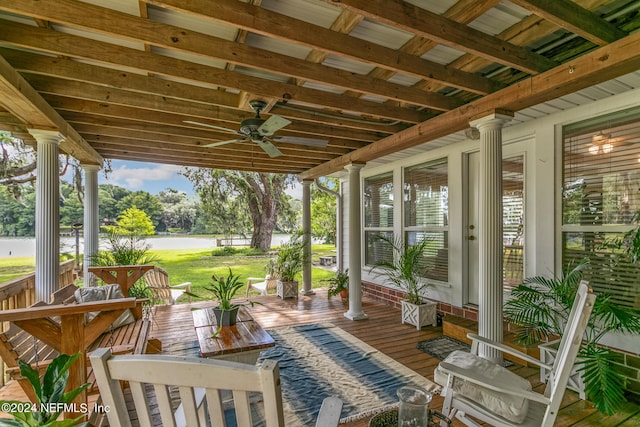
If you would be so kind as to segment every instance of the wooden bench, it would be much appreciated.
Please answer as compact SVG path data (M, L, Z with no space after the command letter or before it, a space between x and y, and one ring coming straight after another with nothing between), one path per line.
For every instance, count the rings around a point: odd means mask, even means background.
M16 380L33 403L37 402L36 397L28 380L20 375L18 360L22 360L43 373L51 360L61 353L72 354L82 350L85 354L99 347L109 347L115 353L127 353L140 354L145 353L150 327L150 321L142 318L141 300L126 298L95 302L76 304L74 294L77 286L69 285L53 294L50 304L39 302L26 309L17 309L0 311L0 319L6 327L0 335L0 356L7 366L7 372L11 378ZM85 358L75 364L73 374L70 369L70 389L86 382L91 382L88 393L96 393L95 381L88 362ZM127 309L131 309L136 321L115 329L110 328L111 323L115 320ZM84 325L84 315L89 312L100 312L89 324ZM70 331L74 332L73 337L69 336Z

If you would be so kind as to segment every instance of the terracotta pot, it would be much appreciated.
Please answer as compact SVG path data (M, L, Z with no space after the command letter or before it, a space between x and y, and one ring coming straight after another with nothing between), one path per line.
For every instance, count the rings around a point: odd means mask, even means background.
M347 299L348 297L348 289L344 289L340 291L340 297L343 299Z

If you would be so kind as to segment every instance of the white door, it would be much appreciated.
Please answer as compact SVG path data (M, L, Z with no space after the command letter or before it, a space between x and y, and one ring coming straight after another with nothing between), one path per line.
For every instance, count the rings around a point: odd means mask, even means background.
M522 283L524 270L523 259L524 237L524 156L520 154L503 159L502 165L503 173L503 240L506 244L504 249L505 270L503 274L505 286L514 286ZM479 304L479 248L478 239L479 191L479 152L467 153L467 222L464 235L466 246L467 283L465 304Z
M467 258L467 270L466 274L467 278L466 297L465 304L478 304L479 300L479 250L477 228L478 224L479 182L479 152L476 152L467 154L467 181L466 185L467 189L467 221L464 233L464 238L467 246L466 250Z

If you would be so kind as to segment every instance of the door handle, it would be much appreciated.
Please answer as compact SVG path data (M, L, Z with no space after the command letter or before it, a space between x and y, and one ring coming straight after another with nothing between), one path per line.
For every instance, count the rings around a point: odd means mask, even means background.
M476 237L472 235L468 237L468 240L476 240Z

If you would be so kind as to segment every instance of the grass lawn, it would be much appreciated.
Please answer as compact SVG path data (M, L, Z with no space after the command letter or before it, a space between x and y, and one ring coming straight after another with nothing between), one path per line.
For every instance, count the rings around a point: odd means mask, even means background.
M6 258L0 258L0 283L3 283L12 279L30 274L35 271L35 257L10 257Z
M210 283L212 274L227 276L229 267L236 274L240 276L243 283L250 277L262 277L266 275L265 266L269 256L243 256L239 255L225 256L211 256L211 250L193 249L173 249L171 250L152 250L148 252L158 258L156 264L164 268L168 272L171 284L179 284L185 282L191 282L192 292L200 297L194 300L203 300L210 299L210 293L203 288ZM0 258L0 283L34 272L35 259L30 257L22 258ZM312 271L312 288L327 287L322 281L333 276L334 272L313 266ZM332 254L335 247L331 245L312 245L313 260L317 262L319 255ZM245 293L244 286L237 295L244 297Z

